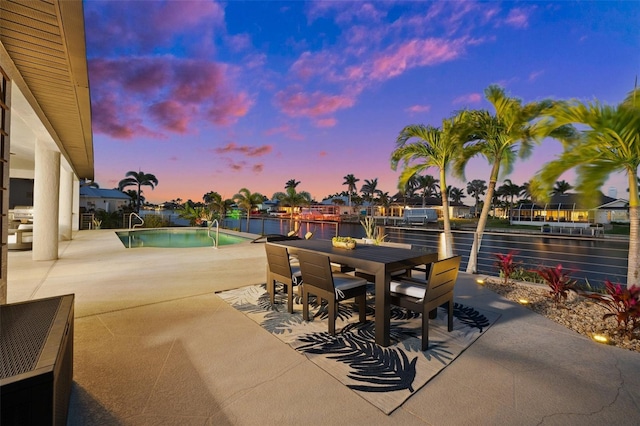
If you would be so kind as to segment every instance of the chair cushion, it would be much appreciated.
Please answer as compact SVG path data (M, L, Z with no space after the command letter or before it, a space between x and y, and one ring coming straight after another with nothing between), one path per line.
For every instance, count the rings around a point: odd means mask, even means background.
M333 278L336 297L338 299L345 297L343 291L346 290L362 286L366 286L367 282L365 279L345 274L339 273L333 273Z
M408 296L413 297L419 299L423 299L425 295L426 291L426 286L415 283L403 281L391 281L390 286L390 292Z
M291 266L292 276L295 277L301 277L302 275L299 264L297 265L292 264Z

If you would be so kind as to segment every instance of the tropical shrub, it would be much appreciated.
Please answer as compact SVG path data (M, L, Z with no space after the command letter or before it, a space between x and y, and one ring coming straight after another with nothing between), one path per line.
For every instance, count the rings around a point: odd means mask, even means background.
M497 259L494 266L497 266L500 272L500 276L504 278L504 285L508 284L510 278L513 273L521 262L514 262L514 256L519 252L512 250L507 254L495 253L494 255Z
M593 294L583 294L587 297L594 300L601 306L610 311L603 316L603 320L613 316L617 321L619 330L631 337L634 329L640 327L640 287L623 287L619 284L614 285L609 280L605 280L605 294L591 293Z
M526 269L521 266L517 266L513 271L510 276L510 280L532 283L544 284L545 283L544 279L537 274L537 272Z
M161 215L153 214L148 214L150 215L145 215L144 220L144 228L157 228L166 227L170 226L169 219Z
M561 299L566 300L568 296L569 291L575 289L576 281L571 279L569 275L563 271L562 265L559 264L555 267L546 267L542 266L535 271L544 281L550 288L549 294L556 306L560 304Z
M100 224L100 228L105 229L122 228L122 212L118 211L112 212L108 212L103 209L98 209L95 213L94 226L98 223Z
M206 207L195 207L189 204L190 203L185 203L181 208L177 210L179 217L188 220L191 226L198 226L202 225L206 221L211 220L212 214L210 210Z

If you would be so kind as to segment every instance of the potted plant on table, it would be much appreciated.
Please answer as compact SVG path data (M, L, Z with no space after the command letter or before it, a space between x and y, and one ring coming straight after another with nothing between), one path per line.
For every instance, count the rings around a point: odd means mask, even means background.
M360 221L365 231L366 236L367 237L363 238L365 244L373 244L378 245L384 241L386 235L380 234L379 229L375 223L375 219L368 215L365 219Z
M350 249L355 249L356 245L356 242L354 238L350 237L343 237L337 236L332 238L332 244L334 247Z

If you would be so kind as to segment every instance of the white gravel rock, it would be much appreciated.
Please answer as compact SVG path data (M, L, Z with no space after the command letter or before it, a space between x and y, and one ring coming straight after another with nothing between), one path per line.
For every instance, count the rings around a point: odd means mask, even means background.
M556 306L550 295L549 288L543 285L534 285L527 283L510 282L506 286L500 278L487 278L484 285L489 289L512 301L520 303L520 300L527 300L527 308L575 331L591 338L593 334L599 334L607 336L610 344L633 351L640 352L640 330L636 330L635 334L630 338L618 330L617 321L612 317L603 320L603 316L609 312L594 301L578 294L577 292L571 291L566 300Z

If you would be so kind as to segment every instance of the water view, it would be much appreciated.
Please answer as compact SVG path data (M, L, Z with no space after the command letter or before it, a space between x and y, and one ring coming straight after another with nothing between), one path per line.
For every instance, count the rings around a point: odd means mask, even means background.
M561 264L568 273L581 284L588 284L594 287L601 287L605 279L615 282L626 283L628 253L628 240L602 237L597 238L534 234L521 234L497 232L485 232L478 257L478 274L497 275L498 271L494 264L494 253L501 253L505 254L512 250L517 251L516 259L522 262L523 269L535 269L541 265L550 266ZM441 231L430 228L387 226L384 231L389 241L411 243L414 247L428 250L441 250ZM312 231L313 238L328 239L337 235L361 238L365 236L364 228L358 223L332 222L296 222L299 236ZM266 218L251 218L248 232L259 234L287 234L291 229L291 222L287 220ZM466 270L474 235L474 231L453 231L454 245L454 253L463 256L461 270ZM222 224L226 227L247 232L247 219L234 219L226 218Z

